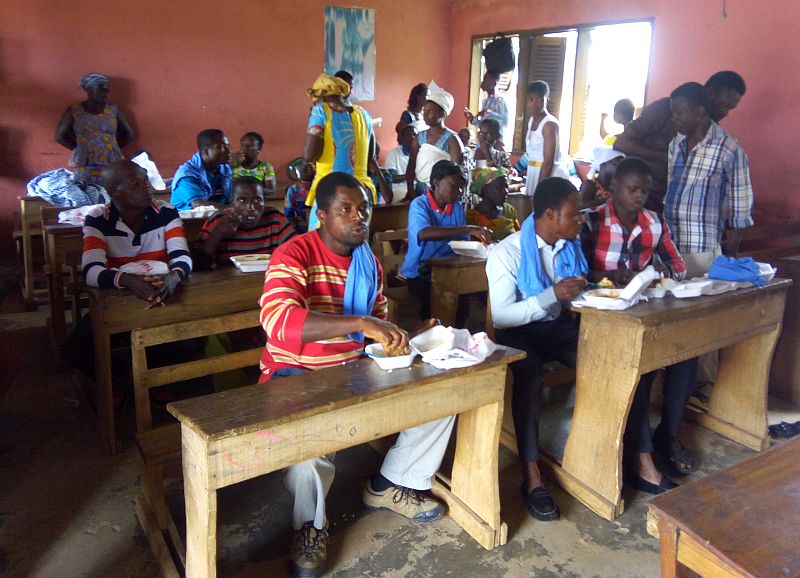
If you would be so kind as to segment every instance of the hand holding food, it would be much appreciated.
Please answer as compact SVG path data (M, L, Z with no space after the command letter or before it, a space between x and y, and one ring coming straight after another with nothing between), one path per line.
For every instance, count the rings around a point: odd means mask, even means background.
M386 356L390 356L405 355L409 353L408 340L408 336L406 332L388 321L384 321L373 317L365 317L363 329L365 337L372 339L381 344Z
M583 277L570 277L562 280L554 286L554 290L556 297L559 301L571 301L577 298L579 294L583 291L587 284L587 280Z

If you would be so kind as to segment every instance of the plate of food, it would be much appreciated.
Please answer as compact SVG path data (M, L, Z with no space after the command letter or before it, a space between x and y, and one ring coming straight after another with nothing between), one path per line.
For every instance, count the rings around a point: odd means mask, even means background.
M416 355L416 352L412 350L407 354L399 350L394 350L386 351L380 343L373 343L365 346L365 353L382 369L386 371L394 369L406 368L411 366Z
M481 259L488 259L488 252L487 248L483 243L476 241L453 240L449 242L450 247L456 254Z
M583 297L593 299L615 299L619 298L622 294L622 290L616 288L600 287L601 288L592 289L584 292Z
M265 271L268 265L271 256L268 254L251 254L247 255L243 255L230 257L231 260L240 271L245 272Z

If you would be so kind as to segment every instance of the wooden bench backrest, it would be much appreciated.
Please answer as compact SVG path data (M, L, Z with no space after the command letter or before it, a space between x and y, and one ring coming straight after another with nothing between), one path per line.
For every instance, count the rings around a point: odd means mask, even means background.
M785 221L759 224L742 230L742 238L739 250L739 256L749 256L758 261L770 262L782 257L800 254L800 221Z
M408 233L407 229L400 229L374 233L372 241L372 249L378 260L383 268L387 286L393 285L390 281L400 274L400 270L404 260L408 245Z
M235 313L146 329L138 329L131 332L131 345L136 413L137 431L142 432L152 428L152 418L150 407L149 389L176 382L257 365L263 350L263 346L245 350L151 369L147 365L146 348L150 346L235 331L259 326L259 310L253 309Z
M23 284L23 297L26 302L33 303L35 299L33 272L33 235L41 235L42 208L48 205L42 198L33 196L18 196L20 206L19 215L22 240ZM42 294L46 294L45 290Z

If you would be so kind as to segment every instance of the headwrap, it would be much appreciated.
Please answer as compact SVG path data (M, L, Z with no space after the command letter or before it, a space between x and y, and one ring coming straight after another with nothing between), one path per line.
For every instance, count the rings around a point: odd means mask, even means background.
M81 88L87 91L98 84L104 82L109 83L109 78L103 74L97 73L89 73L81 78L80 83Z
M625 154L608 146L600 146L593 149L593 162L589 174L590 180L594 175L594 174L600 171L601 165L614 159L620 157L625 157Z
M442 108L447 116L452 112L454 105L454 97L448 92L441 87L432 79L429 84L429 92L427 98L427 100L434 102Z
M309 97L314 100L318 100L328 96L348 96L350 93L350 86L342 79L322 73L317 78L314 82L311 88L306 91Z
M378 277L378 270L375 257L367 242L365 241L352 251L351 263L348 269L343 302L343 314L348 315L371 315L378 295L379 282ZM364 341L364 336L363 332L351 332L347 337L355 341Z
M483 188L497 178L508 175L508 170L501 167L488 167L473 171L472 180L470 187L470 193L480 196Z
M521 258L517 278L517 286L525 299L534 296L554 285L542 266L536 237L535 222L535 215L531 214L524 222L521 229ZM581 247L580 241L576 239L566 239L564 245L555 258L555 276L560 279L588 274L588 265Z

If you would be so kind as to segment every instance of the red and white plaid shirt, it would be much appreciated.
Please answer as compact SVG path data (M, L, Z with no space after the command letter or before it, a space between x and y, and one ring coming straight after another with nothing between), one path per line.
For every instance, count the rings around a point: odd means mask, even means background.
M672 240L666 222L655 212L645 209L639 211L636 225L631 231L627 231L616 214L612 200L607 203L585 213L586 221L581 234L581 243L591 270L610 271L625 268L638 272L646 268L656 256L667 268L673 278L682 278L685 274L686 268L683 260Z

